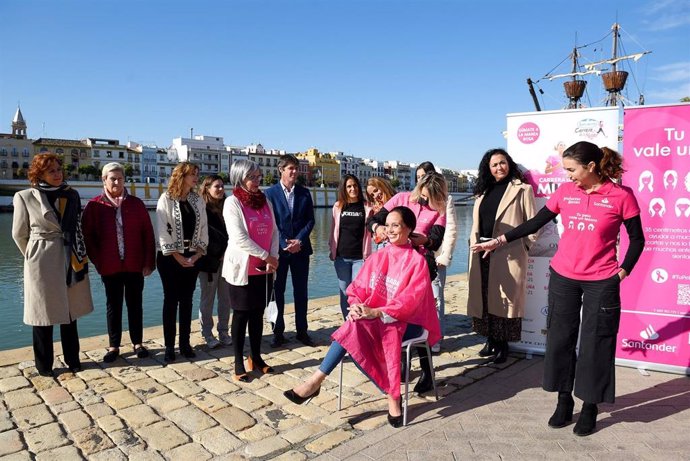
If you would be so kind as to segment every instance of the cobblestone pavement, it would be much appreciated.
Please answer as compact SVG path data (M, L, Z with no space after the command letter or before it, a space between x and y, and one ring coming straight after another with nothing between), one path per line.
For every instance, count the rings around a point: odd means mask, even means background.
M476 355L482 339L470 333L470 321L465 315L466 284L464 276L449 277L446 289L448 335L434 360L441 400L415 396L410 399L410 425L396 430L386 424L386 399L349 362L344 366L343 409L338 412L338 372L326 381L318 398L306 405L294 405L281 395L316 368L325 354L331 333L341 322L337 297L310 301L310 329L319 346L311 349L293 340L281 349L269 349L270 336L266 330L263 347L265 360L277 370L275 374L261 376L255 372L249 385L232 382L232 347L208 350L195 333L197 358L164 366L161 329L157 327L145 331L152 357L140 360L123 348L123 355L110 365L102 363L106 342L104 337L82 340L83 370L75 375L56 365L57 379L38 376L28 349L0 352L0 459L109 459L177 459L181 460L230 459L328 460L339 459L538 459L690 459L690 443L686 442L690 427L690 391L688 378L659 373L644 378L635 370L619 368L619 388L617 405L602 406L598 432L585 439L575 438L570 427L551 431L544 424L554 406L554 398L539 389L542 359L524 360L524 354L516 354L501 366L487 365ZM294 324L288 315L288 329Z

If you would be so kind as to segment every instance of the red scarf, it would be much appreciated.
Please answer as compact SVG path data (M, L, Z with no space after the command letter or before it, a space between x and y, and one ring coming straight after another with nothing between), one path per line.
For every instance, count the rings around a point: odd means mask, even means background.
M261 209L265 206L266 202L266 197L261 190L254 193L247 191L240 187L236 187L233 191L233 195L244 205L256 210Z

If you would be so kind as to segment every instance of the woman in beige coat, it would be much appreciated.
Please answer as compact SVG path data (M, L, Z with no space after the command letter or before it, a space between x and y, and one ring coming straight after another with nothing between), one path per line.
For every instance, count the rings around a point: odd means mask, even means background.
M489 338L479 355L484 357L493 356L493 363L506 362L509 341L519 341L521 337L522 319L524 313L525 277L530 240L537 239L535 234L529 238L519 239L496 250L490 258L480 254L471 254L469 272L468 314L473 317L473 331ZM522 174L508 153L501 149L491 149L484 155L479 165L478 178L474 191L477 197L473 211L473 223L470 235L470 245L491 239L512 229L533 217L536 213L532 187L524 182Z
M80 226L81 204L78 192L63 182L63 173L59 157L51 153L35 155L28 172L31 188L15 194L13 201L14 209L12 233L14 240L24 257L24 323L33 326L33 344L36 368L41 376L53 376L53 325L60 325L62 348L66 364L72 372L80 371L79 342L76 319L93 311L93 306L89 282L86 252Z

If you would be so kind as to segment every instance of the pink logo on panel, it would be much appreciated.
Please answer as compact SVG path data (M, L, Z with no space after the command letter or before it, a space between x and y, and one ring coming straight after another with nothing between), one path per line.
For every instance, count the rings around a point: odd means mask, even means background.
M526 122L519 127L517 131L517 136L518 140L524 144L531 144L535 142L539 139L540 134L540 130L539 126L532 122Z

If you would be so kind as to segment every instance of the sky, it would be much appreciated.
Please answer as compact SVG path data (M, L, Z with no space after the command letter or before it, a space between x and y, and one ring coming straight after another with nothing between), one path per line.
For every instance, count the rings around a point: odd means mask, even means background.
M360 157L415 162L430 160L440 166L456 169L474 169L486 149L505 146L506 114L535 110L525 82L528 76L537 81L542 109L557 110L567 105L560 80L541 79L550 71L569 72L567 57L575 45L582 45L583 63L610 57L610 27L616 21L622 25L621 39L627 53L653 50L630 68L636 77L628 83L628 98L637 100L638 87L648 104L674 103L690 93L690 2L686 0L473 1L405 0L289 0L258 1L100 0L4 0L0 2L0 132L7 132L19 102L28 126L28 136L78 139L96 137L169 146L175 137L194 135L223 136L227 145L242 146L260 142L266 149L339 151ZM589 79L587 105L600 106L605 94L597 77Z

